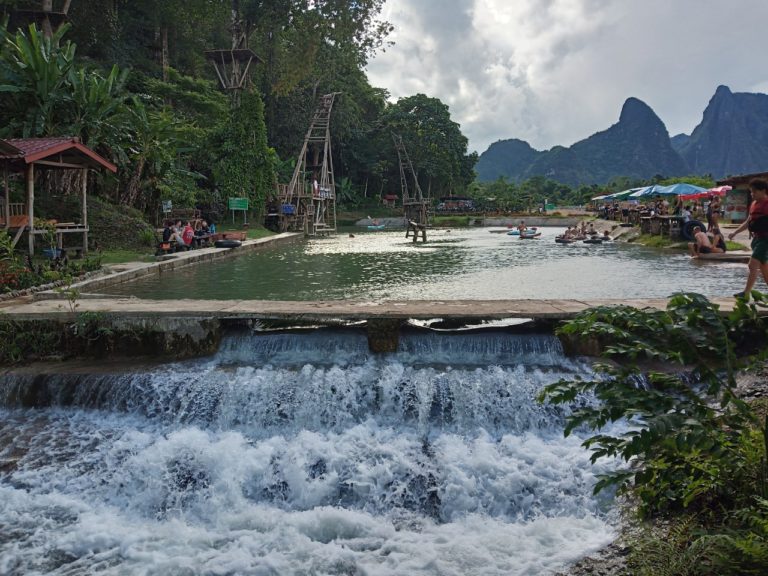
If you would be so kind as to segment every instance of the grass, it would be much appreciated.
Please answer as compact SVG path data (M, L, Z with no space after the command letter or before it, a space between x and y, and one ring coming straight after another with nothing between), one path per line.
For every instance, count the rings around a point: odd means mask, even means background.
M646 234L642 234L630 242L643 245L648 247L686 250L688 246L688 241L672 240L665 236ZM726 240L726 247L727 251L732 251L745 250L748 248L739 243Z
M470 217L466 216L436 216L432 218L431 225L439 227L465 227L469 225L469 221Z
M217 225L216 229L217 233L240 231L246 231L248 239L256 239L274 235L275 233L261 226L255 226L244 229L241 224L222 223Z

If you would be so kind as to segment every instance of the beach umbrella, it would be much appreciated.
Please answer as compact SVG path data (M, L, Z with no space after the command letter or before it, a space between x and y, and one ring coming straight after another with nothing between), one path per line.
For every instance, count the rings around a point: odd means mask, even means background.
M625 199L631 196L631 194L639 190L638 188L634 188L608 195L603 199L612 200L620 200Z
M686 183L677 183L663 188L663 192L659 192L659 194L666 195L687 195L706 192L705 188Z
M723 186L714 188L701 192L690 194L680 195L683 201L704 199L713 196L725 196L727 192L731 190L731 186Z
M657 185L652 185L647 187L641 188L630 194L630 198L639 198L648 197L656 195L663 195L665 188L661 186Z

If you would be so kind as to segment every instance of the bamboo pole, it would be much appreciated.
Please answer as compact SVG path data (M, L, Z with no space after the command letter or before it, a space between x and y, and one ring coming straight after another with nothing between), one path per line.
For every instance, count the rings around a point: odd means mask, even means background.
M88 250L88 229L87 206L87 192L88 172L88 168L82 168L82 196L81 200L82 204L82 221L81 223L84 229L83 236L83 255L87 254Z
M34 163L28 165L26 173L27 199L28 229L28 249L30 257L34 255L34 172Z
M4 199L5 221L5 229L8 230L10 226L10 201L9 178L9 170L8 165L9 164L5 163L3 172L4 190Z

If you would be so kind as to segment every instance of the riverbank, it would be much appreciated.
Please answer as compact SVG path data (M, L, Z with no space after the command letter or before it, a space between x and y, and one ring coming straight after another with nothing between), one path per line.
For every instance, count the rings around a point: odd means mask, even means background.
M664 540L675 523L674 519L658 519L654 521L643 521L636 518L637 513L630 499L621 499L619 504L621 508L620 514L621 522L616 540L596 553L588 556L570 566L567 570L559 572L554 576L635 576L629 564L629 559L634 549L646 540L652 538ZM738 374L736 391L739 397L749 402L756 401L764 402L768 397L768 361L764 361L757 368ZM678 553L683 554L681 549Z

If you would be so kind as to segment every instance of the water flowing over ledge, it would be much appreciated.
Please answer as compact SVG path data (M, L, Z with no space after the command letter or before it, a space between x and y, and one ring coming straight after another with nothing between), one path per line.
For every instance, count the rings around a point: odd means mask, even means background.
M487 334L407 334L395 354L372 356L361 332L318 331L305 334L237 334L225 337L217 354L206 359L117 372L107 368L49 375L7 372L0 377L0 506L0 571L61 573L217 573L516 574L548 573L611 540L608 502L591 496L596 473L612 463L590 465L578 435L562 438L563 413L533 400L543 384L590 371L582 362L564 357L558 341L552 336Z

